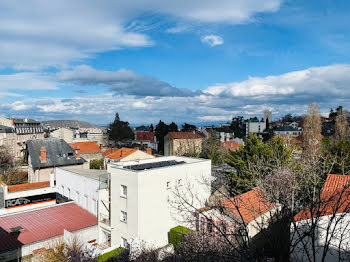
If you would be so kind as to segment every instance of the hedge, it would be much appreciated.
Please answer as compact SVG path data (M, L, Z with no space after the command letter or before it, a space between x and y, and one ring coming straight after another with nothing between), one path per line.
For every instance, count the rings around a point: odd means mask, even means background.
M104 262L108 260L108 259L112 257L117 256L123 251L123 248L121 247L118 248L101 255L97 258L97 262Z
M175 227L170 229L169 234L169 243L173 244L174 248L175 247L183 240L184 236L191 232L192 231L188 228L181 226L177 226Z

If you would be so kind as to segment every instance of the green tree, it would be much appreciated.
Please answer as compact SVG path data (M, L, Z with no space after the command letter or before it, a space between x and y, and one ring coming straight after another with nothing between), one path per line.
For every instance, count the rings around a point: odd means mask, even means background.
M98 159L90 161L90 169L103 169L104 167L104 159Z
M158 124L156 126L155 131L155 135L157 139L158 143L158 151L163 153L164 151L164 138L167 134L169 131L169 126L164 123L164 122L160 120Z
M339 141L335 140L323 139L322 148L323 148L322 161L325 166L325 170L329 171L329 173L336 174L350 175L350 142L344 139Z
M283 140L279 137L275 137L267 143L263 143L256 135L252 134L247 139L244 146L240 146L240 149L236 151L230 151L227 156L225 161L236 170L228 176L228 178L230 185L230 190L233 191L233 187L235 190L231 194L243 193L250 190L256 186L259 179L260 179L271 173L276 167L281 166L289 165L291 160L292 153L292 149L286 146Z
M223 158L224 154L222 149L221 151L220 141L214 130L210 130L208 137L205 141L204 139L202 150L201 157L208 159L211 159L213 165L217 165L222 163L223 162Z
M115 119L113 123L110 123L108 131L108 136L110 141L119 142L128 142L134 139L134 134L132 130L129 125L129 123L125 121L121 121L118 113L116 113Z
M178 132L178 126L175 124L177 123L171 122L170 126L169 124L168 132Z
M184 132L191 132L196 131L196 127L197 126L193 125L187 123L184 123L182 126L182 127L181 131Z

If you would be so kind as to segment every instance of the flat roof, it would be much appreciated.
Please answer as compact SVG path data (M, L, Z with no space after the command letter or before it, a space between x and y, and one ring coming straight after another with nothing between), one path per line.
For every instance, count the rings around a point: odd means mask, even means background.
M60 167L60 169L68 171L85 177L99 181L100 181L100 178L107 178L108 174L109 173L105 170L91 169L87 169L68 167Z
M97 217L80 207L74 203L69 203L45 208L0 217L0 252L2 252L15 249L24 245L43 240L62 235L65 229L71 232L96 225L98 224ZM17 232L11 232L15 229L20 227L24 229Z
M172 166L181 164L185 164L187 162L183 161L170 160L168 161L161 161L148 163L132 165L127 166L123 166L124 169L128 169L140 171L138 170L147 170L156 168Z

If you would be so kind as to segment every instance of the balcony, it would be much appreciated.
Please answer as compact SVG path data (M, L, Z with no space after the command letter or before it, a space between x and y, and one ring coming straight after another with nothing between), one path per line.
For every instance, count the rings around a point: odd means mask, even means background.
M99 220L100 222L105 224L106 225L110 226L110 219L109 215L104 214L100 213L100 220Z

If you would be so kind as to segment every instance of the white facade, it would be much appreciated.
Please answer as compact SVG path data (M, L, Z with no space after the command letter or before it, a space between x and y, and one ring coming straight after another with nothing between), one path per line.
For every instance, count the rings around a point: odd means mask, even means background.
M63 127L51 132L50 135L52 137L54 137L62 139L68 143L69 144L71 144L73 142L74 134L73 130L66 128Z
M99 222L99 244L124 246L126 242L131 243L137 242L141 240L155 247L161 247L168 244L168 233L171 228L180 224L178 214L174 208L168 201L174 198L174 190L177 188L182 191L188 193L183 197L189 197L188 185L192 185L190 190L196 197L194 205L199 208L206 202L210 195L210 187L203 181L210 181L211 177L211 161L209 160L171 156L153 159L124 162L108 165L108 171L110 174L110 183L109 187L100 191L100 200L99 204L100 208L99 221L103 221L104 216L110 217L103 222ZM152 167L142 170L135 170L129 169L139 165L149 163L153 164L168 161L185 162L170 166L162 167ZM108 211L106 207L110 207Z
M259 133L263 132L266 128L266 122L262 122L256 121L258 122L248 121L246 124L246 136L249 136L250 133Z
M66 197L76 202L78 205L96 216L97 216L98 212L98 204L99 194L98 192L100 184L99 176L107 173L106 171L100 170L80 170L72 168L66 167L68 168L56 168L56 184L57 192Z
M329 242L329 250L324 261L327 262L346 261L350 261L350 214L339 213L332 217L333 215L326 216L320 217L317 223L317 229L313 230L317 234L315 239L316 257L315 261L321 261L323 250L326 242ZM309 248L308 252L312 255L312 245L311 238L304 237L303 241L299 242L293 253L291 254L291 258L296 259L296 261L302 261L307 260L307 254L305 250L305 247ZM310 230L310 225L312 224L310 220L304 220L302 221L296 222L296 226L301 233L303 229ZM293 236L294 229L292 226L291 231L292 231L291 236ZM291 239L292 243L297 240ZM338 258L340 254L341 259ZM329 230L327 235L327 229ZM299 234L295 234L296 236Z

